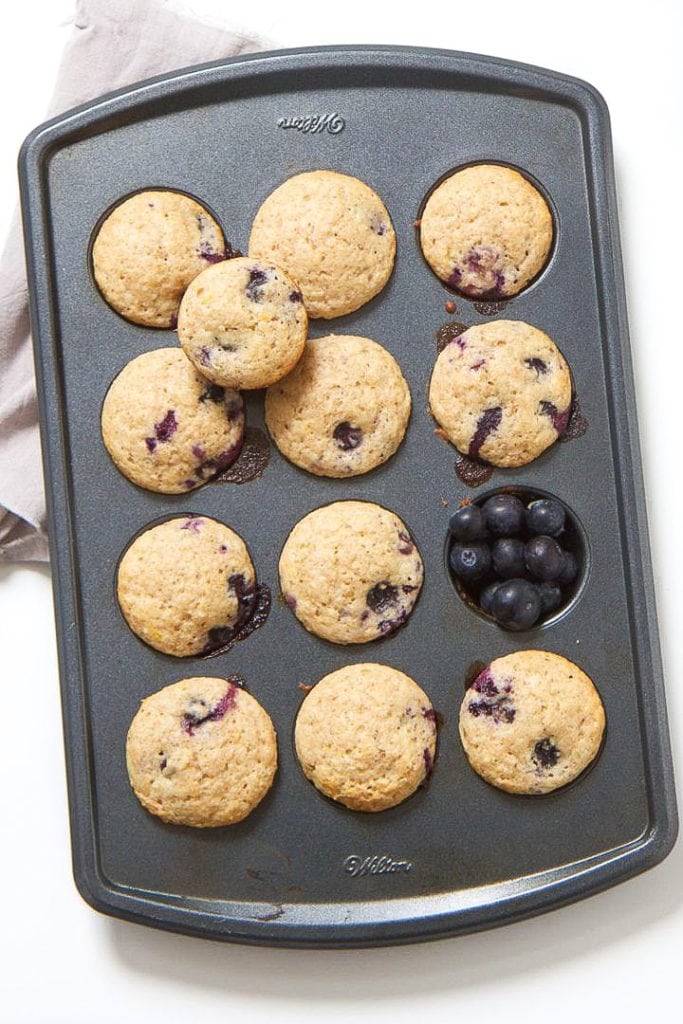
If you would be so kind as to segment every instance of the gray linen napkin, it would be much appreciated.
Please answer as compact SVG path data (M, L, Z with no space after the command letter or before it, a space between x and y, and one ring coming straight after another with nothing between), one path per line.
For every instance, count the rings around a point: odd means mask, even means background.
M154 0L77 0L73 32L64 51L47 117L53 116L110 91L152 76L184 67L265 48L262 40L200 22L171 11ZM48 561L45 506L23 243L18 213L0 261L0 562Z

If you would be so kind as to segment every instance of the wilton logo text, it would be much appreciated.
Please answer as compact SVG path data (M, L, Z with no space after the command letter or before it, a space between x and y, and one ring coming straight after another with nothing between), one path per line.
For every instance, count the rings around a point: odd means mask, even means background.
M412 862L405 860L396 860L386 855L378 855L362 857L353 853L344 860L343 865L345 872L353 878L361 877L367 875L406 873L412 869Z
M338 134L345 128L346 121L336 113L328 113L323 115L280 117L277 122L277 127L285 129L294 129L300 132L314 134L326 131L332 134Z

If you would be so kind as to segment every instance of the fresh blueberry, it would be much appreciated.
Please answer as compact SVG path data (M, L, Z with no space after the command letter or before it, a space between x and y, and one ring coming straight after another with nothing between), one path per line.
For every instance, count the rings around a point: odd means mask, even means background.
M485 525L494 536L514 537L521 532L524 516L524 506L520 499L514 495L506 493L499 493L491 497L483 504L482 509Z
M492 615L492 610L494 597L497 590L503 582L499 580L495 580L484 587L479 596L479 605L482 611L488 615Z
M571 583L575 580L578 573L578 564L576 558L571 552L564 550L563 555L564 562L558 578L558 582L563 585L567 585Z
M531 538L527 543L525 549L525 560L526 566L531 575L540 580L557 580L560 575L565 564L565 553L558 543L554 538L543 535L539 535Z
M511 630L517 631L532 628L539 618L541 613L541 600L536 587L525 579L513 579L500 583L492 599L492 614L498 623Z
M462 542L484 539L486 532L481 507L471 503L458 508L450 517L449 524L449 531L454 540Z
M557 610L560 606L562 602L562 594L560 584L554 581L544 581L536 585L541 602L541 611L543 615L548 615Z
M500 578L509 579L522 576L525 571L525 545L521 539L513 537L502 537L495 541L491 548L493 570Z
M547 499L540 499L531 503L527 508L525 517L527 530L532 534L541 534L557 538L564 530L566 517L563 505L555 499L549 498Z
M491 554L489 546L484 543L475 541L469 544L454 544L450 550L449 561L451 569L456 576L464 582L473 582L482 578L489 572L491 565Z

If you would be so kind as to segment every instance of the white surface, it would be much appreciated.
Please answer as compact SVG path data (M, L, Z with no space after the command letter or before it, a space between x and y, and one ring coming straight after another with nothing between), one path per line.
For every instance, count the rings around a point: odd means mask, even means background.
M9 1024L37 1022L203 1021L391 1021L492 1018L498 1012L509 1022L620 1019L629 1023L665 1009L678 989L683 930L683 856L679 844L663 865L599 896L531 921L478 935L392 949L341 952L256 949L193 940L107 919L92 911L77 894L71 879L60 715L49 573L45 568L0 568L0 675L4 699L1 725L4 790L0 854L2 986L0 1020ZM303 1L260 0L238 8L233 24L255 30L283 46L323 43L382 42L441 46L524 61L588 79L603 93L611 110L632 339L672 739L680 782L683 745L683 700L678 689L683 655L681 620L680 410L681 344L678 322L680 274L680 20L676 0L636 5L579 0L561 3L490 0L480 5L433 2L402 9L352 0L337 5ZM15 201L15 156L22 137L42 118L67 29L62 24L72 8L68 0L21 0L6 21L0 41L3 131L0 153L0 232L3 236ZM230 7L219 0L197 0L184 6L230 19Z

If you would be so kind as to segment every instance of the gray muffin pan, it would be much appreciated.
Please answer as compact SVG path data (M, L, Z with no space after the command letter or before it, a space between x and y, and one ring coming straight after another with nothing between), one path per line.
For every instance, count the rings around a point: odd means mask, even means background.
M513 921L594 893L652 866L671 850L677 827L638 444L608 116L603 99L585 83L533 67L447 51L378 47L344 47L277 52L184 70L109 96L38 127L23 144L20 171L49 509L75 881L86 901L107 914L191 934L250 943L296 946L369 946L447 936ZM253 215L266 196L292 173L327 167L357 176L377 190L389 209L399 242L395 272L382 294L355 313L331 322L312 321L311 334L354 333L377 339L396 356L410 385L414 409L405 442L389 463L365 476L347 480L316 479L287 463L273 447L264 474L244 484L213 483L185 496L160 496L139 490L116 471L102 444L98 417L107 388L121 367L144 350L177 344L175 333L130 325L104 304L88 264L92 234L104 212L130 192L149 187L177 188L199 198L218 217L233 248L245 251ZM476 161L505 162L527 174L550 198L557 230L552 258L534 283L495 314L527 321L550 333L569 361L588 430L517 471L495 471L485 488L471 489L455 476L455 450L436 436L427 408L427 385L436 354L435 331L450 318L472 325L488 316L457 296L457 314L444 312L450 295L421 257L414 222L427 193L449 170ZM240 675L273 719L279 737L279 769L274 788L250 817L230 829L196 830L166 825L143 810L128 785L124 754L126 731L144 695L193 674ZM321 796L301 774L292 748L293 723L306 685L344 664L365 661L386 662L408 673L426 690L442 718L432 779L403 805L378 814L355 814ZM513 797L486 784L468 766L458 735L458 709L472 664L535 646L575 660L594 680L605 703L608 733L596 764L576 783L545 797ZM273 591L267 622L225 655L177 660L151 650L129 631L116 604L117 559L135 534L152 522L181 512L209 514L237 529L249 546L260 581ZM373 500L394 510L410 528L425 561L425 586L407 626L380 642L345 648L306 633L278 596L278 555L293 523L320 504L347 498ZM587 574L578 597L564 615L525 634L505 632L465 606L449 578L443 559L448 516L461 500L506 485L554 493L572 509L588 540ZM247 396L248 424L263 429L261 392Z

